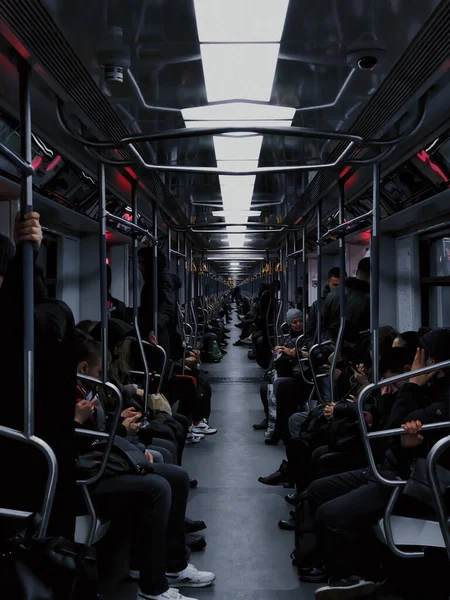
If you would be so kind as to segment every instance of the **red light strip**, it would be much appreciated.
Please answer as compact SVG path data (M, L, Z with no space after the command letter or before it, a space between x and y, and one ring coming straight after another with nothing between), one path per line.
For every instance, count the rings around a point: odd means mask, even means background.
M38 169L41 165L43 161L43 157L41 156L36 156L33 160L31 164L31 165L34 169Z
M448 182L448 178L444 173L440 167L436 163L432 161L426 150L422 150L422 151L416 154L417 158L422 162L429 165L432 170L443 179L444 182Z
M61 156L59 155L57 155L49 164L46 169L46 172L48 172L52 170L58 165L61 160Z

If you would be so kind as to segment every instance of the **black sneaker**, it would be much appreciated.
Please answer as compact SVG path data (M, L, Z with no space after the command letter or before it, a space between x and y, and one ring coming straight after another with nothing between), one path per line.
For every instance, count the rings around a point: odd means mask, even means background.
M349 576L351 577L341 579L335 578L330 579L328 585L321 587L315 591L315 596L316 600L352 600L355 598L360 598L369 596L374 593L381 584L373 581L365 580L357 576Z
M253 429L256 430L266 430L268 425L268 420L269 419L265 418L261 422L253 425Z
M185 533L193 533L206 529L206 525L204 521L202 520L192 520L186 517L185 518Z
M325 582L329 580L329 576L326 571L326 567L322 565L314 567L298 567L298 572L300 580L304 582L316 583L320 583Z

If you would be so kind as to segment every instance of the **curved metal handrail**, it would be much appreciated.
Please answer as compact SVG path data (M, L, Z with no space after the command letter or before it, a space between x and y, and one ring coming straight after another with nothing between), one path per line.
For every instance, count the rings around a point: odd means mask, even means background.
M29 437L23 433L8 427L0 426L0 437L18 441L35 447L44 454L48 467L48 474L41 511L41 519L37 531L37 538L42 540L46 535L48 526L53 506L58 476L58 463L54 452L50 446L42 439L33 435ZM0 515L16 518L26 518L30 516L29 512L18 511L0 508Z
M434 505L437 515L441 531L448 556L450 560L450 540L449 519L447 514L443 495L440 488L437 469L439 459L444 452L450 448L450 435L438 441L432 448L428 454L427 459L427 468Z

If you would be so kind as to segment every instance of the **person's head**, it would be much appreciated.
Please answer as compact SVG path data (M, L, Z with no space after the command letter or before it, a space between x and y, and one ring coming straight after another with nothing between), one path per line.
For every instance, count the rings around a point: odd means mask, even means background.
M302 331L303 321L303 316L301 311L297 309L289 309L286 314L286 321L290 329L291 330L296 333L300 333Z
M0 235L0 288L8 266L9 261L14 257L15 253L15 247L13 243L9 239L9 238L1 234Z
M393 341L392 347L398 347L403 348L407 351L410 358L410 364L412 364L417 349L419 345L420 336L414 331L407 331L397 335Z
M420 338L419 345L425 352L426 365L432 365L450 359L450 329L439 328L431 331ZM443 372L438 370L436 372L436 376Z
M397 375L405 373L410 371L412 363L411 358L407 350L401 347L392 347L380 358L379 365L379 369L380 375L384 378L388 378ZM391 386L395 390L401 389L409 380L403 380Z
M93 339L86 340L79 344L77 351L77 373L98 379L102 378L103 365L102 364L102 348L101 343Z
M94 328L97 324L97 321L86 320L82 320L76 325L76 329L83 331L87 333L91 333Z
M380 356L383 356L385 352L389 351L392 346L394 341L398 335L398 333L392 326L386 325L388 326L381 326L379 329L379 350Z
M425 326L421 326L418 330L417 334L418 334L419 339L432 330L430 327Z
M365 257L359 261L356 276L356 278L361 280L363 281L370 282L370 259L369 257Z
M330 289L331 290L336 289L340 284L340 271L339 267L334 267L329 270L328 274L327 283ZM344 274L344 278L346 276L345 272Z

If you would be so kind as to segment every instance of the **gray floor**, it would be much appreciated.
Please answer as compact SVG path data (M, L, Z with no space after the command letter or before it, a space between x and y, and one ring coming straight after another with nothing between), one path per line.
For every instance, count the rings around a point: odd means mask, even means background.
M260 484L257 480L260 475L267 475L276 469L284 457L284 446L264 446L264 432L252 430L252 424L261 421L263 414L259 393L263 370L247 358L248 347L233 347L231 343L238 338L239 330L231 325L232 331L228 354L221 363L207 366L213 389L213 412L210 419L211 426L219 428L219 433L194 446L189 446L185 453L185 465L191 476L199 479L199 488L191 494L188 509L189 518L203 518L208 524L206 534L208 546L204 552L192 554L192 561L198 568L212 570L218 575L214 588L196 591L194 595L201 600L300 600L314 598L313 591L317 587L300 583L289 557L294 545L294 533L278 530L277 521L288 516L289 508L282 497L289 491L281 487L270 487Z
M205 551L192 554L191 560L198 568L215 571L217 578L214 587L201 590L185 590L186 595L203 600L308 600L314 598L314 590L316 586L300 583L289 557L294 545L294 536L292 532L279 531L277 521L288 516L289 508L282 497L289 491L281 487L270 487L260 484L257 480L260 475L267 475L277 468L284 456L284 446L264 446L264 432L252 430L252 424L261 420L263 416L259 393L263 370L247 358L248 347L233 347L232 343L238 338L240 330L231 325L232 332L227 356L218 364L206 365L213 389L213 411L209 423L220 431L215 435L207 437L199 444L186 446L184 464L191 476L199 480L199 488L191 491L188 508L188 516L193 519L204 519L208 526L205 534L208 545ZM134 600L137 586L125 583L116 587L104 600Z

